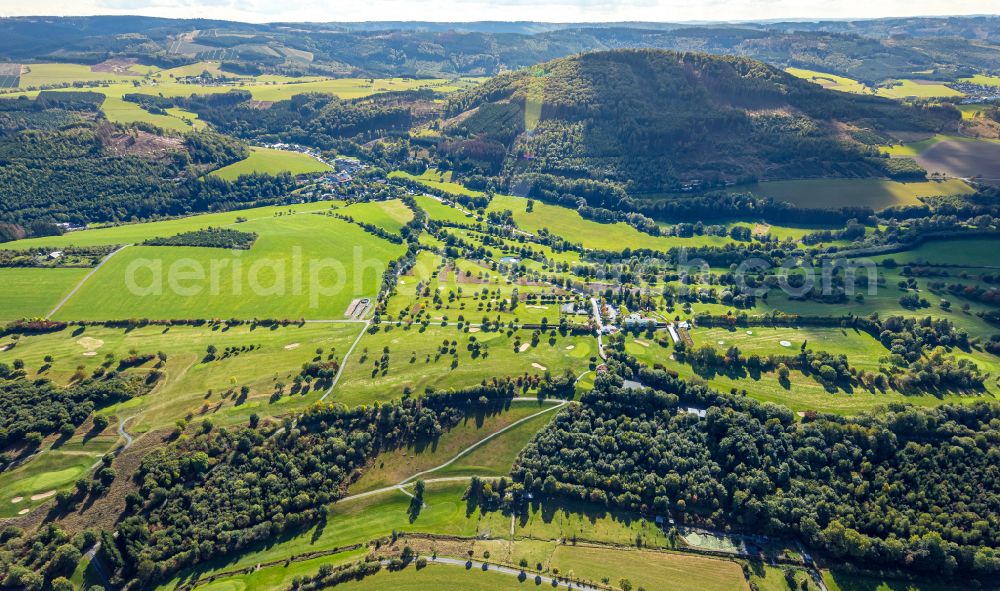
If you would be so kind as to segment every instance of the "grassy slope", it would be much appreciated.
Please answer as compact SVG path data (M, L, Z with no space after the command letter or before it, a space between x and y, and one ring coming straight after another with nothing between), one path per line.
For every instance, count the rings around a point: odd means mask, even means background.
M413 219L413 213L399 198L387 201L367 202L355 203L342 208L337 212L351 217L357 221L376 225L390 232L398 234L404 225Z
M434 477L444 477L472 475L486 476L510 473L517 456L536 434L549 423L558 411L551 411L529 419L492 440L488 444L477 448L450 465L434 473Z
M932 583L914 583L888 579L869 577L844 573L837 571L823 571L823 579L829 591L959 591L967 588L960 584L955 586Z
M430 219L435 220L466 224L474 222L474 218L467 215L454 207L447 205L432 197L417 195L415 199L419 207L425 211Z
M931 98L954 97L964 96L964 94L939 83L922 83L919 81L906 79L898 81L898 85L878 89L877 94L885 97L897 99L914 98Z
M573 572L576 577L600 583L602 577L607 577L617 586L620 578L628 578L635 588L640 586L663 591L727 591L750 590L739 565L734 562L681 554L634 551L612 551L604 548L556 545L550 563L561 572Z
M813 207L870 206L878 210L897 205L907 205L918 204L920 197L972 194L974 190L962 181L956 180L903 183L884 179L811 179L807 180L769 181L741 188L758 194L804 207Z
M514 401L506 412L489 415L466 418L463 423L432 441L420 442L405 448L381 454L375 459L372 467L349 489L352 494L394 485L415 474L438 466L450 460L457 454L475 443L521 419L528 417L552 406L536 402ZM506 469L500 466L488 475L500 476L509 472L513 457L521 448L514 450L512 456L509 446L497 443L518 427L488 442L471 453L481 452L497 459L501 465L506 458ZM425 477L432 478L470 474L455 464L465 464L470 456L464 457L446 469ZM552 417L554 413L550 412L538 418ZM518 426L529 425L534 421L529 421Z
M250 157L214 171L210 174L227 180L234 180L240 176L254 173L276 175L283 172L287 172L296 175L327 172L331 167L306 154L284 150L259 147L252 147Z
M827 89L845 92L850 92L862 94L869 94L873 91L863 83L849 78L832 74L799 68L790 67L785 69L786 72L794 76L805 79L820 85Z

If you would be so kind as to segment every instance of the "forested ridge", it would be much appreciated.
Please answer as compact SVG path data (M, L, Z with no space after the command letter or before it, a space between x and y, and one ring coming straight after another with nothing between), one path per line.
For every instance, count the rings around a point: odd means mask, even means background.
M697 181L707 186L764 179L828 176L858 177L891 175L897 173L877 151L843 133L843 128L869 131L877 137L891 130L936 131L956 123L959 114L954 109L905 106L887 99L833 92L749 58L643 49L588 53L497 76L471 91L450 98L445 114L456 118L446 130L449 139L439 146L440 156L451 168L514 177L529 171L571 178L611 179L636 194L679 190L684 182Z
M600 377L594 390L582 396L580 404L564 411L523 450L512 473L517 481L536 493L581 499L652 515L670 514L684 522L776 535L793 535L829 555L873 566L895 566L933 575L944 574L988 579L1000 572L1000 513L1000 471L1000 406L991 402L923 409L893 404L886 412L847 418L819 414L798 422L786 407L721 395L658 371L642 368L637 376L658 392L622 389L614 376ZM685 404L708 405L705 420L683 411Z

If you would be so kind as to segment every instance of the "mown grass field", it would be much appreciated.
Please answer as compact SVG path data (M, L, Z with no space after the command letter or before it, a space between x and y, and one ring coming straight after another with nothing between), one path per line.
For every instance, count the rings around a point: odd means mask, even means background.
M229 318L342 319L349 304L356 297L374 297L388 261L402 255L403 247L371 235L355 224L321 215L287 215L247 221L238 225L240 230L260 234L250 251L231 251L217 248L133 246L120 251L89 279L56 315L58 319L187 318Z
M112 353L115 359L108 367L113 370L134 350L139 354L167 353L167 360L161 369L164 375L149 394L103 409L100 414L134 418L129 424L130 431L139 433L172 424L178 419L188 417L211 417L218 425L244 421L252 413L271 416L292 412L318 400L322 393L311 389L291 394L292 380L303 364L318 357L326 361L331 354L341 359L362 328L359 324L310 323L305 325L275 328L238 326L227 329L223 327L149 326L130 330L104 327L70 328L54 333L22 337L14 348L0 352L0 361L9 364L15 359L22 359L31 378L47 378L60 385L70 383L79 366L87 376L104 363L107 354ZM254 350L222 358L222 352L229 347L243 347L254 344ZM243 401L227 392L245 385L251 387L251 394ZM144 375L155 367L156 359L126 371ZM285 396L272 403L269 397L279 383L285 385ZM214 345L219 351L217 360L206 359L208 345ZM12 339L0 337L0 344L10 344ZM50 364L43 360L48 354L54 358Z
M620 577L628 579L634 588L641 587L665 591L727 591L750 590L739 564L735 562L676 553L653 552L637 550L612 550L602 547L557 545L552 553L550 564L562 573L572 572L574 576L597 583L607 576L613 585L618 586Z
M884 97L897 99L918 98L943 98L964 96L964 94L948 87L941 83L921 80L904 79L896 81L898 84L877 89L877 94Z
M373 490L396 484L413 475L442 465L464 450L520 420L551 408L554 404L524 401L514 401L506 411L465 417L461 424L432 441L422 441L397 450L381 454L375 459L372 466L350 489L351 494ZM509 431L483 444L471 453L482 452L496 459L497 470L486 475L502 476L508 473L513 459L509 449L502 450L496 445ZM442 470L428 474L424 478L437 478L446 476L469 475L459 464L466 464L470 456L463 456L459 461ZM555 415L551 410L539 418L550 418ZM502 468L506 459L506 471Z
M364 335L344 368L342 377L332 395L332 400L350 405L363 404L400 397L407 388L415 394L422 394L426 388L445 389L478 384L483 378L530 375L543 376L547 370L556 376L568 368L582 373L587 367L590 355L596 355L596 340L590 335L559 337L550 345L548 334L543 336L537 346L530 347L531 330L518 330L521 345L529 345L524 352L514 352L515 337L502 332L465 332L454 326L443 327L432 325L422 331L417 325L410 328L397 327ZM488 347L488 354L473 358L468 346L472 337ZM390 350L388 370L376 369L386 347ZM450 352L452 340L456 342L454 357ZM441 352L445 339L449 344L445 353Z
M233 591L281 589L289 587L295 577L315 575L323 565L338 566L363 560L368 551L366 547L311 559L264 567L245 574L238 574L221 578L215 581L195 587L195 591Z
M42 268L0 268L0 321L7 321L25 318L44 317L89 273L91 269L63 268L46 269Z
M796 206L809 208L826 207L866 206L879 210L894 206L919 204L921 197L973 194L974 189L961 180L913 182L904 183L885 179L808 179L804 180L770 181L742 187L738 190L748 190L756 194L788 202Z
M412 211L399 199L392 200L354 203L339 209L337 213L348 216L359 222L373 224L393 233L399 233L403 226L412 220L414 216Z
M306 154L298 152L260 147L251 147L251 152L248 158L213 171L210 175L229 180L234 180L240 176L256 173L276 175L285 172L295 175L315 174L330 171L330 166Z
M874 92L863 83L850 78L822 72L799 68L790 67L785 69L786 72L796 77L805 79L820 85L827 89L862 94L871 94Z
M961 82L967 82L984 86L991 86L1000 87L1000 76L992 76L980 74L977 74L971 77L958 79Z
M395 591L485 591L536 588L533 582L521 582L513 576L496 572L484 571L478 568L468 569L455 565L435 564L431 561L426 568L418 570L411 566L399 572L384 571L359 581L352 581L337 585L338 591L384 591L388 589ZM210 591L224 591L221 587Z

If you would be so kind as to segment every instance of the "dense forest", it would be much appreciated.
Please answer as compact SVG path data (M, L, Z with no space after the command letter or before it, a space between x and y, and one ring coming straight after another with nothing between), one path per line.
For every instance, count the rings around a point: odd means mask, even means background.
M984 403L924 409L895 405L884 413L848 418L820 415L798 422L788 408L720 395L657 371L642 369L639 376L657 393L623 389L613 376L601 377L593 391L582 396L581 404L563 412L523 450L514 472L515 479L532 492L580 499L655 515L671 514L683 522L769 534L792 534L830 555L875 566L899 566L925 573L991 578L1000 572L997 462L1000 406ZM710 405L704 419L684 411L685 404Z

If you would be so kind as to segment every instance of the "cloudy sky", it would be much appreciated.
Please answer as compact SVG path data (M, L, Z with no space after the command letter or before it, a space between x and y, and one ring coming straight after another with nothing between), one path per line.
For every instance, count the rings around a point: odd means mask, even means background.
M0 16L49 15L136 14L169 17L204 17L255 22L298 21L426 20L430 21L529 20L555 22L644 20L650 21L749 20L785 18L866 18L890 16L983 14L998 13L1000 7L996 0L611 0L232 0L0 0Z

